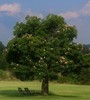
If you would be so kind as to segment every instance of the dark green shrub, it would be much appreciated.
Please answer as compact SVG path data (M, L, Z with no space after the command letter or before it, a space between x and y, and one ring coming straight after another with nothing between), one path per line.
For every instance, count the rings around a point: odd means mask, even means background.
M77 75L73 74L69 74L71 75L63 76L64 75L59 76L57 81L60 83L65 83L76 84L77 82Z
M90 85L90 68L82 68L80 73L79 76L79 83L81 84L85 84Z
M0 70L0 80L17 80L16 77L14 77L10 71L5 71L1 69Z
M5 70L4 72L1 68L0 71L0 80L5 79L6 75Z

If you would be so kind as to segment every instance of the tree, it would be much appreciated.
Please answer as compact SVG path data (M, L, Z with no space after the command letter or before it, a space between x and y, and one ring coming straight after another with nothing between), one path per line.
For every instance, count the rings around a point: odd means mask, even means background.
M7 61L12 64L10 65L15 65L15 67L13 68L16 74L18 73L18 78L22 79L20 80L30 79L31 76L35 76L41 79L42 81L42 94L44 95L48 95L49 91L49 78L51 73L58 73L62 71L60 70L67 68L67 66L72 66L74 63L74 61L71 54L71 57L68 53L69 47L72 46L73 46L73 39L76 38L77 34L77 30L76 30L75 26L71 26L66 23L63 18L63 17L51 14L49 14L45 19L41 19L36 17L32 17L28 16L26 17L24 22L19 23L17 22L14 28L14 36L16 37L9 41L9 42L7 46L8 49L7 54ZM19 73L21 73L22 76L21 77ZM69 53L71 53L70 51Z
M89 45L83 45L83 50L82 51L84 55L83 59L84 57L84 62L82 67L79 73L79 79L78 79L81 84L86 84L90 85L90 52Z
M5 48L5 47L1 41L0 42L0 55L2 53Z
M5 57L3 53L5 49L5 47L1 41L0 44L0 69L7 70L7 63Z
M90 46L89 48L90 45L88 45L90 44L86 45L84 43L82 52L85 54L86 54L90 53L90 48L89 50Z

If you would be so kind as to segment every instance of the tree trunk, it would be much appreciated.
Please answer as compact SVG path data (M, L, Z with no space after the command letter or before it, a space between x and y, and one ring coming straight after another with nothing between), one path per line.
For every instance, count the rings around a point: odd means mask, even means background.
M44 95L48 95L49 91L49 81L48 76L46 77L44 77L42 81L42 94Z

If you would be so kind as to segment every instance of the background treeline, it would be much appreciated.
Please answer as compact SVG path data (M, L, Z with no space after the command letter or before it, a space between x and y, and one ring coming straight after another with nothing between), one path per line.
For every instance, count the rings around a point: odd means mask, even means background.
M6 58L5 60L5 55L3 54L6 47L1 43L3 42L0 42L0 69L6 70L8 66L7 65Z
M8 63L7 63L5 54L6 46L4 46L4 45L0 40L0 80L12 80L14 78L11 73L10 71L11 70L7 68L10 66Z
M82 50L84 59L84 63L83 65L77 64L79 65L74 68L67 69L69 70L68 72L66 68L66 71L65 69L61 75L61 73L55 74L56 73L51 73L50 78L51 81L56 81L60 83L66 83L81 84L86 84L90 85L90 44L86 45L83 45L83 49ZM10 70L10 66L7 62L5 57L5 53L7 49L6 48L2 42L0 42L0 80L10 80L17 79L13 76L15 75L12 75L12 71ZM29 80L33 80L34 76L32 79ZM36 77L35 79L37 79Z

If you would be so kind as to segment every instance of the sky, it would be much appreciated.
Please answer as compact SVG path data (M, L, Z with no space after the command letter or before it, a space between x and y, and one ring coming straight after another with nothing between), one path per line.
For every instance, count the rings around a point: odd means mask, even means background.
M1 40L4 45L7 45L9 41L10 40L14 37L13 34L14 27L17 21L19 22L24 21L25 16L29 15L32 16L36 16L42 18L43 18L49 14L50 13L56 14L64 17L66 22L71 25L75 25L77 29L78 32L77 39L75 39L75 42L83 44L90 44L90 0L0 0L0 42Z

